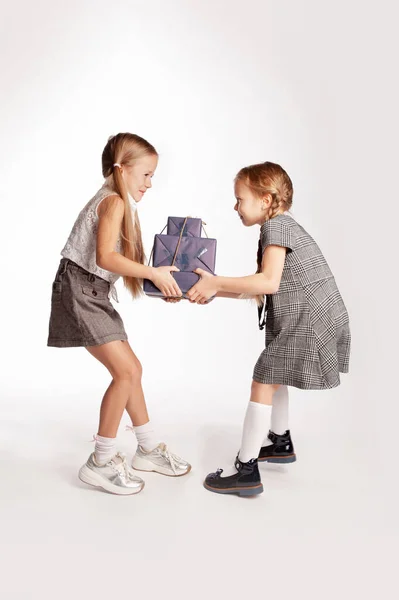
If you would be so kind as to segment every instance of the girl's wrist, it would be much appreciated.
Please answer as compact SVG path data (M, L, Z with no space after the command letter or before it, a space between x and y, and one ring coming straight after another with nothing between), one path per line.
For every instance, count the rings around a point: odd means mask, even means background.
M223 280L224 278L220 276L214 276L214 281L213 281L216 291L219 292L226 291L224 290L223 289Z
M146 277L144 277L144 278L149 280L153 282L154 277L155 278L156 273L156 269L157 268L148 266L147 269L148 269Z

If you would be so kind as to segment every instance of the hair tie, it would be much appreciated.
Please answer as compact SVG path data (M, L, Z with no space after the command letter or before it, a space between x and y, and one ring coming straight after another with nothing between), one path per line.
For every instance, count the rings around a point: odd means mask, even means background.
M119 163L115 163L114 162L113 167L117 167L121 168L121 165Z

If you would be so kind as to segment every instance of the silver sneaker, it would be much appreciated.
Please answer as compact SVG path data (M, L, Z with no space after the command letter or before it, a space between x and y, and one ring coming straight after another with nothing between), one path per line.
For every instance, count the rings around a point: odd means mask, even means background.
M125 456L118 452L109 462L104 465L98 465L95 460L95 455L92 453L86 463L81 468L79 472L79 479L85 483L105 490L112 493L122 495L127 495L139 493L143 489L145 484L143 480L133 474L128 465Z
M146 451L139 445L132 461L132 466L135 470L156 472L165 475L173 477L177 477L185 475L191 471L191 465L186 461L174 454L172 454L164 443L160 443L153 451Z

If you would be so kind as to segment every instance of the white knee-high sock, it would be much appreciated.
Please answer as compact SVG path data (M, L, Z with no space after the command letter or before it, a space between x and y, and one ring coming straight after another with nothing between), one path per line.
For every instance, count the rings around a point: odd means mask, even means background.
M116 453L116 438L109 438L97 435L93 437L95 441L95 460L98 465L103 465L110 461L114 457Z
M264 435L267 428L270 417L271 406L250 401L248 405L244 421L241 448L239 454L239 459L243 462L247 462L250 460L258 457Z
M289 398L288 387L285 385L281 385L274 394L273 398L270 429L275 433L280 435L284 433L288 428ZM272 443L267 436L264 440L263 446L271 445Z
M288 387L284 385L281 385L276 392L273 397L272 411L271 416L271 430L278 435L282 435L288 428L288 420L289 398Z
M160 441L156 436L154 430L150 421L142 426L133 427L133 430L136 436L139 445L146 451L151 451L159 445Z

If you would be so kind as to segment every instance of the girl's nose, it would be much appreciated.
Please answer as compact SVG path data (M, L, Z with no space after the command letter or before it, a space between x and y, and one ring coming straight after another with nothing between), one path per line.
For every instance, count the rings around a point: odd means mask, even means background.
M152 184L151 179L148 179L147 183L146 181L146 186L147 188L151 188L152 186Z
M238 203L236 203L234 207L234 210L237 211L238 211Z

